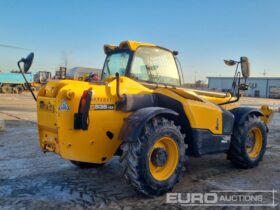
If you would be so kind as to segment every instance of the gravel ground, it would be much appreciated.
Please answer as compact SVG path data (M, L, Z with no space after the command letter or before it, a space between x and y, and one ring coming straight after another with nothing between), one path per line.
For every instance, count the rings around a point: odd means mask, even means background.
M79 169L67 161L54 154L49 153L45 154L40 151L38 143L36 119L36 108L31 98L27 95L16 96L12 95L0 95L0 118L5 119L6 125L6 132L0 132L0 209L92 209L96 208L117 209L186 209L186 207L166 203L166 195L154 198L148 198L139 194L129 185L125 182L117 157L99 169ZM263 160L257 168L246 170L235 169L226 159L226 155L222 154L205 156L200 158L190 158L182 175L180 183L175 186L172 192L208 192L212 190L280 190L280 184L280 113L275 115L271 123L268 139L268 148ZM274 100L245 98L240 103L257 106L266 103L272 106L280 106L280 100ZM216 207L213 209L265 209L262 207ZM276 205L280 202L279 192L275 193L275 198ZM202 209L202 207L194 207L191 209ZM280 209L278 204L274 209Z

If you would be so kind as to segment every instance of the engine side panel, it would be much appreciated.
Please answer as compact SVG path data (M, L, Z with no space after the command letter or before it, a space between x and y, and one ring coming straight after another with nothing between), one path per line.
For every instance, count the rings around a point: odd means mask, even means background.
M210 130L214 134L222 134L223 130L222 114L223 112L220 107L214 104L204 100L198 101L200 100L192 100L181 96L171 91L166 88L160 88L155 90L154 92L161 96L157 105L172 109L188 119L190 124L191 128L204 129ZM180 106L184 109L179 112L176 109ZM177 104L175 110L174 108L175 104Z

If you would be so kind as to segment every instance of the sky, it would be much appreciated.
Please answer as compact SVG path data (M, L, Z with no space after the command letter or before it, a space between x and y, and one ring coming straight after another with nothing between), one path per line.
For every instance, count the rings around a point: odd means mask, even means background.
M252 76L262 76L265 70L266 76L273 77L280 76L280 11L280 0L167 0L143 0L139 1L119 0L11 0L0 0L0 70L7 71L17 68L16 63L20 58L24 57L31 51L35 53L34 63L30 71L55 71L59 66L64 64L66 56L69 68L77 66L102 68L105 57L103 49L103 44L117 44L125 40L133 40L152 43L174 50L180 51L178 57L181 61L185 82L192 82L196 79L206 81L206 76L233 76L235 68L226 66L223 62L224 59L233 59L238 60L242 55L250 58ZM4 44L24 49L15 49L4 47Z

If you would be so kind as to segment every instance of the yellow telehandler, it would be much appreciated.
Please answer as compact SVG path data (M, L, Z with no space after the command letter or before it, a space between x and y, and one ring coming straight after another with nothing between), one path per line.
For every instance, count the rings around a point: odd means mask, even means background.
M63 158L82 168L102 166L114 156L119 156L125 178L140 192L150 196L161 195L171 190L178 181L187 155L198 157L206 154L221 153L226 153L228 158L235 166L246 169L257 166L263 157L266 149L268 128L267 124L271 115L271 111L266 105L259 110L254 108L234 106L232 104L238 101L240 96L240 91L248 89L246 81L249 76L249 62L247 57L241 57L240 61L225 61L226 65L237 66L231 91L227 93L221 93L186 89L182 87L182 73L177 57L178 52L151 44L132 41L124 41L117 46L111 45L105 45L104 50L107 56L103 68L101 80L89 82L69 80L56 80L50 81L38 92L37 101L38 125L40 147L43 152L53 152L58 154ZM33 55L21 60L27 68L31 66Z

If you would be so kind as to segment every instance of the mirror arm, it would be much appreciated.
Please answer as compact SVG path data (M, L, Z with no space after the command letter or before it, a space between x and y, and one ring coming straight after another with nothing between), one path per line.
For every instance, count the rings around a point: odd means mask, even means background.
M22 60L18 61L18 67L25 81L26 85L28 89L31 93L33 97L33 98L37 103L37 99L34 93L31 88L31 87L26 78L23 72L22 71L20 64L22 62L24 62L24 59L20 59Z
M240 78L241 80L240 76L240 72L236 72L235 79L234 77L235 87L236 90L236 83L238 80L238 88L237 92L236 99L232 101L231 100L234 95L235 91L230 93L231 95L230 99L226 102L218 104L219 105L223 105L233 103L238 102L240 98L240 88L239 90L240 84Z
M239 101L240 97L240 84L241 76L239 71L238 73L238 85L237 94L237 98L235 102Z
M238 72L239 62L237 62L236 68L233 81L232 86L231 93L234 95L235 94L236 86Z

